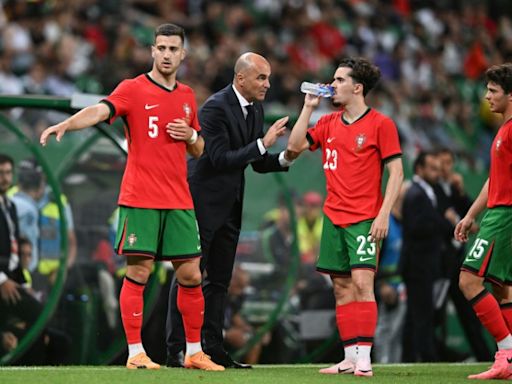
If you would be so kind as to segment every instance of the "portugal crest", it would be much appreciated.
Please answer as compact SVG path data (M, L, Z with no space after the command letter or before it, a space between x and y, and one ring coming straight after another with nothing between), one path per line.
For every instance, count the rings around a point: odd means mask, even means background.
M502 140L500 136L498 139L497 137L496 144L496 151L499 151L502 144Z
M361 151L363 147L366 142L367 138L365 134L359 133L361 134L358 134L355 140L356 148L355 146L355 151L357 152Z
M188 103L184 103L183 106L183 110L185 114L185 120L189 123L190 123L192 110L189 104Z

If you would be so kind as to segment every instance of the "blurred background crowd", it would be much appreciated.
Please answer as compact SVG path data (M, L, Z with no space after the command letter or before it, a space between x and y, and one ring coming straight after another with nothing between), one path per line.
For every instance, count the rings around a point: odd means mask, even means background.
M272 64L271 90L267 97L267 112L293 114L299 109L302 98L298 91L300 83L305 79L316 82L329 82L340 57L354 55L365 56L379 65L384 76L381 86L373 95L373 104L392 116L398 124L407 153L413 157L418 147L429 148L440 143L466 155L470 167L485 167L488 157L485 149L496 124L482 101L479 77L490 63L510 61L512 54L512 26L511 11L506 0L446 0L433 2L418 0L283 0L279 1L125 0L80 0L69 2L55 0L39 1L3 0L0 4L1 57L0 62L0 92L12 94L30 93L54 95L69 95L76 91L107 94L122 80L146 71L151 59L148 47L152 43L154 27L163 22L172 22L186 27L189 55L178 78L195 88L199 104L231 80L233 62L241 52L252 50L264 54Z
M435 150L409 170L454 198L436 209L443 225L432 229L431 239L441 239L443 246L433 255L433 272L428 281L399 270L402 241L402 213L401 199L394 211L393 234L384 246L377 288L384 323L379 323L375 351L377 362L402 361L402 330L410 342L417 333L438 335L427 353L411 343L404 343L407 359L414 361L488 359L491 355L481 329L452 291L462 249L452 244L448 231L468 207L456 199L472 199L455 167L466 175L485 172L489 161L488 150L499 121L491 114L483 98L482 72L491 64L512 61L512 9L507 0L314 0L205 1L201 0L0 0L0 95L32 94L69 97L77 92L109 94L121 80L149 71L151 63L150 48L155 26L170 21L186 28L188 55L177 78L195 90L198 104L231 81L235 59L244 51L255 51L267 57L272 66L271 87L265 102L266 116L297 115L304 99L299 90L301 81L329 83L339 60L346 56L365 56L380 67L383 80L369 96L369 104L392 117L398 126L405 158L411 165L421 151ZM55 339L61 352L51 362L91 363L104 360L92 357L105 350L120 334L116 297L123 262L113 254L110 242L116 220L115 199L124 157L117 155L115 161L104 158L115 176L88 175L94 187L84 188L81 177L70 178L63 170L64 194L61 198L68 228L68 280L53 324L64 334L47 327L40 343L48 351ZM298 277L275 328L256 340L244 354L248 362L338 361L339 346L329 341L335 328L332 318L333 299L328 280L314 272L321 228L321 209L324 193L319 182L304 183L303 177L290 197L296 210L300 261ZM264 214L252 207L260 203L248 192L246 209L259 212L242 234L226 320L226 339L234 351L244 347L275 306L290 269L292 246L289 208L284 194L265 195ZM39 165L23 161L16 166L16 189L9 192L14 199L33 202L36 223L20 229L37 257L27 258L24 267L33 277L37 299L43 302L55 281L59 237L46 238L59 231L59 221L55 200ZM165 361L163 338L167 289L173 271L164 271L158 277L162 287L146 338L155 350L151 355ZM11 109L9 113L29 139L37 141L42 129L62 118L54 112ZM407 311L406 282L436 294L431 311L422 317L429 322L416 329ZM96 157L90 156L80 167L82 174L92 170L90 163L109 152L97 149ZM320 174L319 159L305 156L301 170L316 167L315 174ZM6 340L4 331L0 353L14 349L12 339ZM94 311L95 323L78 318ZM327 104L314 113L317 117L329 111ZM467 325L453 321L455 311Z

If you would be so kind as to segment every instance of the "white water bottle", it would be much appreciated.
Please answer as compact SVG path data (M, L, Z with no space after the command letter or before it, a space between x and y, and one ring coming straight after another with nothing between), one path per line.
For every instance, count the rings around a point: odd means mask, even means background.
M318 96L327 98L332 97L334 93L334 89L332 86L328 85L318 84L307 82L302 82L301 86L300 88L301 92Z

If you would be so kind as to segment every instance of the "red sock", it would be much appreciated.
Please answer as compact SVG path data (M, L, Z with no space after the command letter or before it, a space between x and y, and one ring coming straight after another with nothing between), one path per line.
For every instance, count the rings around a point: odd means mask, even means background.
M186 341L192 343L196 343L201 341L201 329L203 324L204 306L204 299L201 285L190 287L179 285L178 288L177 302L178 308L182 316L184 327Z
M357 324L355 320L356 316L356 302L352 302L342 305L338 305L336 308L336 321L340 337L342 341L344 347L349 347L349 346L357 344L358 338L357 339L358 333Z
M507 325L507 327L509 331L509 333L512 333L512 303L508 303L504 304L501 304L500 307L502 315Z
M375 301L369 301L367 302L356 302L357 306L357 310L358 332L358 345L363 345L372 346L373 344L374 337L377 324L377 306Z
M494 338L497 342L502 340L510 334L508 328L497 301L487 290L484 290L474 298L470 300L470 302L477 316L482 324Z
M141 332L143 320L143 294L145 285L137 282L127 277L124 278L120 294L120 308L121 316L126 337L128 344L132 344L141 343Z

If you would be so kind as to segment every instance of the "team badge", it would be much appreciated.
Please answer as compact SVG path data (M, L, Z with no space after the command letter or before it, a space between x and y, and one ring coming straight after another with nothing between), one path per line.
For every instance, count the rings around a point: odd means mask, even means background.
M501 137L497 139L496 144L496 151L499 151L502 144L502 140Z
M183 110L185 114L185 120L189 123L191 119L191 116L192 110L189 104L188 103L184 103L183 106Z
M355 151L358 152L362 149L367 139L365 134L360 133L362 134L357 135L356 139L355 140L356 146Z
M128 243L131 247L132 246L136 243L137 239L136 235L133 233L128 236Z

